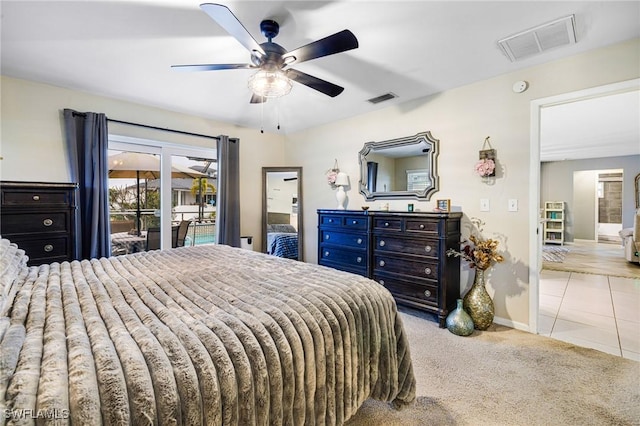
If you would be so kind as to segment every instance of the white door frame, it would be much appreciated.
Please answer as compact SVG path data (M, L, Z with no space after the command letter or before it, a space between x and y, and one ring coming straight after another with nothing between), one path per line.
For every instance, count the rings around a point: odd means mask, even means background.
M625 81L544 98L532 100L530 106L530 176L529 201L530 205L529 216L529 302L529 331L538 334L539 290L539 276L541 265L541 240L538 233L542 231L539 219L540 191L540 117L542 108L567 103L636 90L640 90L640 78Z

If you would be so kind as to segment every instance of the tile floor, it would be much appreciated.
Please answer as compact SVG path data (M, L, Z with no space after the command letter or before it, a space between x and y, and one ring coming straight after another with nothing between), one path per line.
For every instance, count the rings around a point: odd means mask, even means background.
M640 279L588 274L562 271L542 270L540 275L539 306L539 334L560 340L630 359L640 361Z

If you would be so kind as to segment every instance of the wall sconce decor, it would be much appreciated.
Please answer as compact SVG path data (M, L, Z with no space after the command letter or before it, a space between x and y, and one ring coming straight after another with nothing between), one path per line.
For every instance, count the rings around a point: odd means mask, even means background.
M482 150L479 151L479 161L476 163L475 168L476 173L481 177L491 177L495 176L496 160L496 150L491 148L491 145L489 140L490 136L487 136L484 141L483 145Z

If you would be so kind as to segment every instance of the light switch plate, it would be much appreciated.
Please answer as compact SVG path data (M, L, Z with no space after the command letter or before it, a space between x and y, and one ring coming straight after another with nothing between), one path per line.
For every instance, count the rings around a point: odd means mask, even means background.
M480 199L480 211L485 212L491 211L490 210L490 203L489 199Z
M518 210L518 200L516 199L509 199L508 202L508 211L513 212L517 212Z

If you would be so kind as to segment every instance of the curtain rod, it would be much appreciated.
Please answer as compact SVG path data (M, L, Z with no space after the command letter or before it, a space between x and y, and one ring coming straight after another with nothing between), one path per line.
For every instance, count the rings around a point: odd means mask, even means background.
M107 122L113 122L121 124L134 126L146 128L156 130L169 132L181 134L185 135L201 137L205 138L212 139L219 141L219 137L215 136L201 134L165 128L125 121L107 118ZM72 112L72 116L77 116L86 117L86 113L76 112Z
M166 128L164 128L136 123L107 118L107 122L113 122L121 124L134 126L146 128L156 130L169 132L181 134L185 135L201 137L205 138L212 139L219 141L219 137L183 131Z

